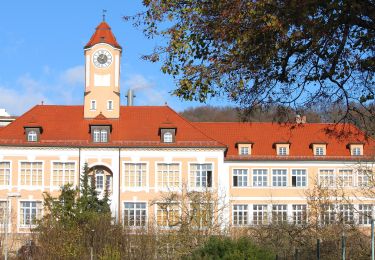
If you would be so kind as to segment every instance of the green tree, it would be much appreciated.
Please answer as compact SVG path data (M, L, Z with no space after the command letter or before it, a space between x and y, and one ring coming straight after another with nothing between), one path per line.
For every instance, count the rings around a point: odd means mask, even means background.
M162 36L164 38L151 54L143 57L153 62L162 61L162 71L171 75L176 79L177 87L172 93L183 99L205 101L211 96L224 95L244 108L246 113L259 105L276 104L298 108L314 107L317 103L338 104L343 108L341 120L352 120L353 116L360 114L363 121L375 115L374 101L375 41L375 5L373 1L365 0L307 0L301 1L249 0L223 0L219 1L207 0L144 0L145 12L124 19L132 19L136 25L141 25L148 37Z

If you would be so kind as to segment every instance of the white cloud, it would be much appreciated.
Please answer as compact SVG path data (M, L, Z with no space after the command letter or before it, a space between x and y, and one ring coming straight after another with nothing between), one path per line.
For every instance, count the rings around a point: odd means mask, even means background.
M127 77L127 78L122 85L122 93L126 93L128 89L132 89L136 97L134 103L137 105L163 105L167 101L166 99L169 95L162 89L156 88L154 82L140 74L134 74Z
M72 67L65 70L65 71L61 73L61 79L66 83L72 85L83 84L84 82L84 73L85 73L84 69L85 69L83 65L79 65L79 66Z
M12 115L20 115L24 113L32 107L39 104L43 101L49 104L49 99L44 95L40 92L31 92L31 90L21 91L17 91L4 86L0 86L0 108L5 108Z
M128 90L129 89L137 90L142 89L148 89L153 87L155 85L143 76L144 75L138 74L134 74L130 76L124 82L124 86L126 86Z

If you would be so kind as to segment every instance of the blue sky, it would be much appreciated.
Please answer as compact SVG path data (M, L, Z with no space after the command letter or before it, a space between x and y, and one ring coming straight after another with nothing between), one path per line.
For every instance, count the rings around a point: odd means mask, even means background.
M147 39L142 33L141 29L134 28L131 23L122 20L123 15L131 15L143 9L141 1L135 0L110 0L70 1L25 0L13 1L8 0L2 2L0 20L0 108L4 108L13 115L20 115L35 105L43 102L48 104L74 105L83 103L84 67L83 46L87 43L102 18L102 8L107 10L107 21L110 25L118 41L123 48L121 78L122 104L125 104L125 93L128 88L134 88L136 93L135 105L162 105L166 102L177 111L181 111L186 108L201 105L196 102L183 101L168 94L174 87L174 83L171 77L162 73L160 69L160 64L154 64L142 60L140 55L150 53L161 39ZM212 105L227 104L225 99L218 99L207 102Z

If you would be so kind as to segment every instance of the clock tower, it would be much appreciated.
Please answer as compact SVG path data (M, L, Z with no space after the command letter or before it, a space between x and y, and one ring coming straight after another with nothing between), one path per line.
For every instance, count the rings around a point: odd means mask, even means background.
M84 104L84 118L94 118L101 113L106 117L115 119L119 118L120 110L120 61L122 49L121 47L117 42L108 24L103 20L96 28L96 30L89 41L84 48L85 62L85 81Z

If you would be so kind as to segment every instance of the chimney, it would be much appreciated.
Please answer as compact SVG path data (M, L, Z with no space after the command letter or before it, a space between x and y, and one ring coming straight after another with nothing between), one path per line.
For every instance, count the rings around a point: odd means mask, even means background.
M296 115L295 122L298 124L305 124L307 120L306 117L307 116L303 116L301 117L300 115Z
M295 118L295 122L298 124L302 123L301 122L301 117L298 113Z
M133 100L136 96L133 94L133 90L131 89L129 89L126 96L127 98L127 106L133 106Z

